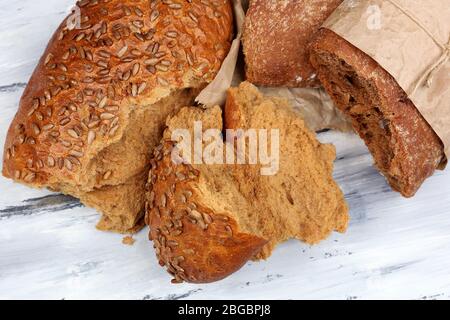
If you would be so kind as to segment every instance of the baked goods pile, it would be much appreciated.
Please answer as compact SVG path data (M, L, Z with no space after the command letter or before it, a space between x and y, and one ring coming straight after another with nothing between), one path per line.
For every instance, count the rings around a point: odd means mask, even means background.
M98 229L124 233L135 233L147 223L159 263L167 268L175 283L186 282L202 283L220 280L239 269L248 261L268 258L277 244L293 238L313 245L329 236L332 231L345 232L349 221L348 208L342 192L332 176L336 154L333 146L321 144L286 99L263 96L254 85L285 87L313 87L323 85L338 106L351 120L354 128L364 140L372 153L377 167L386 177L392 188L406 197L413 196L427 177L446 165L444 143L392 75L370 56L333 31L321 27L343 0L256 0L250 1L242 40L247 80L234 88L229 88L225 106L205 108L194 103L196 96L214 79L227 55L234 35L233 18L233 1L229 0L84 0L77 2L79 16L67 18L56 31L29 82L7 135L3 163L3 176L32 187L46 188L74 196L101 212ZM258 138L258 146L272 152L268 163L252 162L251 132ZM193 152L179 152L182 145L194 146ZM225 139L223 133L236 132L232 139ZM208 139L198 139L195 134L208 135ZM268 172L269 161L275 170ZM260 151L257 158L264 158Z

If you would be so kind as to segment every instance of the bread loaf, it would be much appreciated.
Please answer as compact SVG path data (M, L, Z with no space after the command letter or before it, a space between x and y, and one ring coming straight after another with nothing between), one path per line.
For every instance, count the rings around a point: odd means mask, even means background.
M243 46L246 63L246 76L248 81L261 86L284 87L316 87L320 84L310 63L307 54L307 45L322 24L335 9L341 4L342 0L255 0L251 0L244 25Z
M397 83L394 78L369 56L330 30L324 28L320 31L315 39L311 44L311 62L316 69L320 80L339 108L351 118L354 128L365 141L375 160L375 164L384 175L394 190L399 191L404 197L410 197L414 195L426 178L432 175L436 169L442 168L446 162L442 142Z
M29 82L20 102L19 111L11 124L6 141L2 175L32 187L44 187L80 198L82 202L99 210L102 214L99 229L123 232L133 231L141 226L143 214L145 177L148 172L151 149L160 141L166 117L185 105L190 105L199 91L213 79L229 49L232 36L232 8L229 0L161 1L157 0L84 0L77 2L78 8L73 16L67 18L56 31Z
M279 169L275 175L261 176L261 164L177 164L172 161L172 154L178 140L171 135L177 129L186 129L192 131L194 121L201 121L204 131L213 128L223 130L222 110L218 107L204 110L193 107L183 108L176 116L169 119L162 144L155 150L148 182L146 223L150 226L150 237L153 241L157 256L162 266L166 266L174 278L175 283L183 281L198 283L217 281L233 273L251 259L267 259L276 245L293 237L312 245L324 239L334 230L344 233L348 220L348 209L341 191L332 178L335 151L333 146L320 144L314 134L307 129L303 121L285 100L277 98L265 98L250 83L242 83L239 88L230 89L225 110L226 129L279 129L280 142Z

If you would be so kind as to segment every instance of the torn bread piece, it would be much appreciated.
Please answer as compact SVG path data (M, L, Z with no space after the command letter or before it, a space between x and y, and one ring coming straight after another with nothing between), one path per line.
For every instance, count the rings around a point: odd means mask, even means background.
M208 1L196 0L179 2L136 0L111 0L107 1L86 0L77 2L77 12L82 19L77 27L74 15L67 17L56 31L29 82L21 99L19 109L11 125L6 139L2 173L6 177L31 187L46 188L80 198L84 204L94 207L103 214L98 229L126 233L135 231L143 226L145 177L149 169L150 153L160 141L167 116L175 114L181 107L192 104L201 90L214 79L229 50L233 33L233 14L230 0L216 0L212 6Z
M344 112L351 120L354 128L365 142L374 158L376 166L386 178L393 189L399 192L406 197L413 197L424 181L434 173L436 169L443 169L447 162L442 141L437 135L420 113L404 91L390 74L369 56L332 31L324 28L320 30L311 45L311 61L317 71L319 79L340 110Z
M285 100L278 98L265 98L250 83L242 83L239 88L230 88L224 114L226 129L262 130L279 132L279 153L273 136L267 139L269 153L274 162L265 162L237 164L238 150L232 139L218 142L203 141L203 161L214 142L217 148L216 156L223 153L223 159L227 158L226 150L231 150L237 160L233 163L199 164L175 161L183 139L179 139L176 133L181 129L193 133L200 122L203 132L211 133L210 129L223 130L222 109L218 107L204 110L196 107L183 108L176 116L169 119L162 144L155 150L147 186L147 209L146 222L150 227L150 233L160 264L167 267L176 282L184 281L198 283L211 282L223 279L240 268L251 259L267 259L277 244L293 238L312 244L318 243L334 231L345 232L349 220L348 209L342 192L332 177L335 150L333 146L320 143L313 132L309 131L303 121ZM245 150L245 158L250 159L250 147ZM191 154L190 161L199 152L195 149ZM274 169L271 173L263 169ZM194 145L196 139L190 139ZM279 155L278 164L275 158Z

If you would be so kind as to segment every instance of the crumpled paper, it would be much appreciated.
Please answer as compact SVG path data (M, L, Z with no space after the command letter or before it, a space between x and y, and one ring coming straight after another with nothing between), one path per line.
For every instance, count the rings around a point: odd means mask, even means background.
M352 131L352 125L342 112L336 108L331 99L323 89L319 88L263 88L259 88L265 95L280 97L288 99L292 105L301 115L310 129L316 131L324 129L334 129L344 131ZM245 9L248 8L248 0L234 0L235 21L237 33L236 37L232 44L230 51L216 77L199 95L195 101L207 107L224 104L226 99L226 92L230 86L237 86L241 82L245 80L244 59L240 51L243 24L245 19Z

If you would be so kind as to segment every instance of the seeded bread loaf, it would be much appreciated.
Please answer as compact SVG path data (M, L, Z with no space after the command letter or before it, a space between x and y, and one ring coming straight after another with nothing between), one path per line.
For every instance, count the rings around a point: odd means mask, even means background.
M433 174L435 170L443 168L447 160L444 154L443 145L440 139L419 112L392 76L370 57L330 30L324 28L318 34L316 38L311 44L311 62L316 69L320 80L339 108L351 118L354 128L365 141L375 160L375 164L387 179L393 189L399 192L406 197L412 197L426 179Z
M248 81L261 86L282 87L318 87L320 84L310 63L307 54L307 45L322 24L337 7L341 4L343 0L251 0L244 25L243 40L243 47L246 63L246 76Z
M166 117L185 105L190 105L200 90L213 79L229 49L232 36L232 8L229 0L201 0L179 1L143 0L78 0L76 13L64 21L53 36L22 97L18 112L10 127L6 141L3 168L4 176L33 187L45 187L81 198L82 202L99 210L102 214L99 229L123 232L135 231L143 220L144 188L149 166L149 154L161 138Z
M168 120L163 142L155 151L148 182L147 209L146 221L150 228L150 237L153 241L159 261L174 277L174 283L184 281L198 283L217 281L236 271L251 259L267 259L276 245L293 237L312 245L324 239L334 230L344 233L348 222L348 209L341 191L332 178L335 151L333 146L320 144L314 134L307 129L303 121L285 100L277 98L265 98L250 83L242 83L239 88L230 89L225 110L226 129L279 129L280 143L279 170L275 175L261 176L262 165L214 164L177 164L171 160L178 140L171 138L175 129L192 129L194 121L201 121L204 131L213 128L223 130L222 110L218 107L205 110L193 107L183 109L174 117Z

